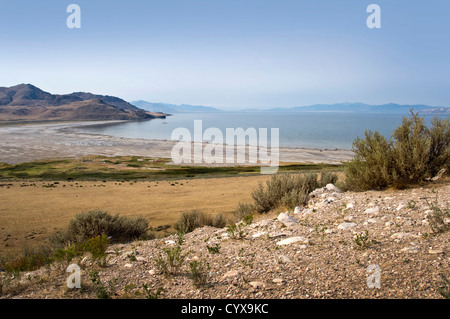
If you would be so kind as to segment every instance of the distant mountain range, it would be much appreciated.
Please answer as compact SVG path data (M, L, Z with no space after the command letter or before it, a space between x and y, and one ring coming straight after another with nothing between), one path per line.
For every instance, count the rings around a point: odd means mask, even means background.
M280 107L265 109L249 109L235 110L232 112L318 112L331 112L373 114L409 114L411 109L422 114L450 114L450 108L446 107L436 107L424 105L401 105L392 103L380 105L372 105L361 103L338 103L334 104L319 104L308 106L301 106L288 108ZM178 105L163 103L154 103L140 100L131 102L133 105L151 112L176 113L194 113L227 112L229 111L207 106L196 106L184 104Z
M141 100L138 101L134 101L130 103L135 106L151 112L174 113L193 113L214 112L223 112L223 111L213 107L203 106L199 106L183 104L179 105L163 103L154 103Z
M293 112L329 112L356 113L379 114L408 114L412 108L416 112L424 114L450 114L450 108L446 107L435 107L424 105L401 105L392 103L380 105L372 105L361 103L339 103L335 104L319 104L308 106L302 106L290 108L277 108L265 109L265 111L276 112L290 111Z
M48 93L30 84L20 84L12 87L0 87L0 122L55 121L60 120L141 120L159 118L164 118L168 115L176 113L197 113L228 112L213 107L183 104L179 105L164 103L153 103L141 100L129 103L121 98L84 92L78 92L62 95ZM435 107L424 105L402 105L396 104L372 105L361 103L339 103L337 104L320 104L287 108L280 107L262 110L258 109L253 110L247 109L232 112L331 112L371 114L408 114L411 109L422 114L450 114L450 107Z
M30 84L21 84L11 87L0 87L0 122L12 121L23 122L31 121L82 120L140 120L158 118L165 118L166 114L150 112L139 108L117 97L100 95L84 92L78 92L62 95L55 95L44 91Z

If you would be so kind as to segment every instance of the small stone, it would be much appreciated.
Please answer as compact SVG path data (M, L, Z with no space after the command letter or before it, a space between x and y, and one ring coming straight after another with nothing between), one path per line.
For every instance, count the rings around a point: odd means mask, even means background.
M310 241L304 237L300 236L296 236L294 237L287 238L276 243L278 245L287 245L295 243L299 243L306 244Z
M282 255L278 257L278 261L282 263L288 263L292 261L289 257L285 255Z
M266 234L266 232L258 232L254 234L251 236L254 238L259 238L261 236Z
M350 216L345 216L344 219L345 222L352 222L355 218L354 216L348 215Z
M262 282L256 281L251 281L253 282L249 282L249 285L253 287L255 289L264 289L266 286L266 284Z
M129 263L128 263L123 266L127 268L132 268L133 266L133 264Z
M343 222L345 223L341 223L337 228L341 230L346 230L354 227L358 225L357 224L352 222Z
M441 254L445 252L441 249L429 249L428 253L431 254Z
M369 208L364 211L364 213L369 214L378 214L379 212L379 207L372 207L374 208Z
M285 282L285 280L281 278L276 278L272 280L272 282L277 284L281 284Z
M222 280L225 280L231 278L240 277L240 273L239 272L235 270L230 270L232 271L229 271L223 275Z
M400 250L403 252L412 253L416 253L420 252L420 248L418 247L413 246L411 247L406 247Z
M296 208L295 206L294 213L294 214L298 214L301 213L302 209L302 207L298 206Z
M401 232L397 232L399 233L395 233L389 237L392 239L404 239L414 237L412 238L416 238L420 237L409 233Z
M167 240L166 239L165 244L170 245L175 244L175 241L173 240Z
M326 185L325 187L328 191L332 192L341 193L343 192L333 184L330 183Z
M154 269L152 269L147 272L151 275L155 275L156 274L156 270Z
M370 224L374 224L378 223L378 220L376 219L369 219L366 221Z
M278 217L277 218L281 223L287 227L291 227L296 226L300 223L297 220L290 216L285 213L280 213Z

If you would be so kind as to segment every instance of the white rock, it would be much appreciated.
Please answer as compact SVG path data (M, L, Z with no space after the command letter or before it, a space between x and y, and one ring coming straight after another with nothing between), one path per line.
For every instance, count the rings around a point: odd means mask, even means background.
M266 234L266 232L258 232L254 234L251 236L254 238L259 238L261 236Z
M222 280L227 280L225 279L231 278L240 277L240 273L239 272L235 270L230 270L232 271L229 271L223 275Z
M353 203L349 203L346 205L346 209L353 209L354 208L354 204Z
M175 241L173 240L167 240L166 239L165 244L170 245L175 244Z
M345 223L341 223L337 228L341 230L346 230L354 227L358 225L357 224L352 222L343 222Z
M415 238L419 238L419 236L411 234L412 233L399 232L397 233L395 233L390 236L391 239L398 239Z
M280 213L277 218L281 223L287 227L293 227L298 225L299 223L297 220L285 213Z
M299 243L306 244L310 241L306 238L301 236L295 236L293 237L287 238L276 243L278 245L287 245L295 243Z
M295 206L294 213L294 214L298 214L301 213L302 209L302 207L298 206L296 208Z
M354 216L348 215L350 216L345 216L344 219L345 222L350 222L354 220L356 218Z
M338 193L342 193L342 191L333 184L330 183L326 185L325 188L329 191Z
M395 225L395 223L390 221L389 221L385 223L385 226L390 227L394 225Z
M368 219L367 222L370 224L374 224L378 223L378 220L376 219L370 218L372 219Z
M406 247L400 250L403 252L412 253L416 253L420 252L420 248L418 247Z
M372 207L374 208L369 208L364 211L364 213L369 214L378 214L379 212L379 207Z
M401 203L397 206L396 210L399 211L407 207L407 205Z
M249 282L249 285L253 287L255 289L257 289L262 288L262 289L266 287L265 283L257 281L251 281L253 282Z
M284 255L280 255L278 258L278 261L282 263L290 263L292 261L288 256Z
M276 278L272 280L273 283L282 284L284 281L285 283L285 280L281 278Z
M123 266L127 268L132 268L133 266L133 264L129 263L128 263Z

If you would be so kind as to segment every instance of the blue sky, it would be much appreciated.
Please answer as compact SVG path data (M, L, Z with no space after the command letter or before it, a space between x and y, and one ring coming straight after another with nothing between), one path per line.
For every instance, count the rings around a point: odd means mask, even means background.
M125 1L109 0L40 0L0 0L0 86L9 86L21 83L31 83L49 92L61 94L82 91L119 96L129 101L141 99L154 102L180 103L215 106L226 109L244 108L289 107L322 103L358 102L374 104L390 103L409 104L424 104L450 107L450 1L358 0L132 0ZM81 6L81 29L68 29L66 8L71 2ZM368 29L366 7L373 2L381 7L381 29Z

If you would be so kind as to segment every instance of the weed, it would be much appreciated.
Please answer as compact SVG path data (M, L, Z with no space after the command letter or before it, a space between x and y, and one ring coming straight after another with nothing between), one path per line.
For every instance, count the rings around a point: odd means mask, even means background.
M108 285L106 286L103 284L97 271L93 270L89 274L91 282L92 282L94 291L98 299L111 299L114 294L115 294L117 282L118 282L118 278L116 278L108 282Z
M368 230L366 230L365 233L359 233L355 234L354 241L358 249L365 249L371 247L371 245L375 243L375 241L371 239L370 239Z
M447 202L447 208L445 209L440 208L438 201L438 197L436 194L436 200L430 204L427 199L427 203L432 211L427 216L428 221L433 233L443 233L450 230L450 209Z
M164 290L163 288L159 287L156 291L155 293L152 293L148 287L148 285L146 284L143 285L143 290L146 296L146 299L159 299L159 298L161 294Z
M209 277L209 273L210 267L206 260L198 261L199 260L194 260L189 263L190 271L190 273L194 286L198 288L204 286L205 286L208 281Z
M219 253L221 248L220 244L217 244L216 242L215 246L211 246L213 247L207 245L207 249L209 253L213 254L217 254Z

